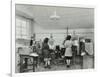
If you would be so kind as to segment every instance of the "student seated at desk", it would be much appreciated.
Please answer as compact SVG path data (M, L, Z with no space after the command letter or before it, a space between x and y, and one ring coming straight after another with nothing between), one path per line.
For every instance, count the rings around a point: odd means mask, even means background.
M59 45L57 45L55 51L56 59L61 58L61 51Z

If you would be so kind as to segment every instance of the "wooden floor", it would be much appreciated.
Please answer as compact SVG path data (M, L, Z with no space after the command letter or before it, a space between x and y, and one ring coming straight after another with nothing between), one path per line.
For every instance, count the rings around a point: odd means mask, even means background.
M93 57L86 55L83 57L83 64L79 63L82 62L79 60L81 60L79 56L75 59L75 63L73 64L71 64L70 68L67 68L65 64L53 64L51 65L51 69L46 68L45 69L43 64L41 64L35 69L36 72L49 71L55 71L68 70L72 70L85 69L90 69L94 68L94 57ZM32 66L28 66L28 69L31 69L26 71L27 72L34 72L32 70ZM19 73L19 68L21 67L17 66L16 69L16 73Z

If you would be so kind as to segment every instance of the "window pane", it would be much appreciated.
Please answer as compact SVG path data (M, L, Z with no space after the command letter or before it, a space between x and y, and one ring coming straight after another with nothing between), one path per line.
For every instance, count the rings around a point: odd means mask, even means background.
M16 19L16 26L21 26L21 20L20 19Z
M16 17L16 38L21 38L28 39L29 37L30 31L29 28L30 30L31 20L19 17Z

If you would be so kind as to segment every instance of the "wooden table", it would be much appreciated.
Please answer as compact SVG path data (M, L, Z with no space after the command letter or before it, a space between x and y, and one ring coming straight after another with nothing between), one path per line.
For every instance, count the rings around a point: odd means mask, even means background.
M33 72L35 72L35 65L37 64L34 63L34 59L39 56L37 55L39 54L33 53L29 54L20 54L20 73L22 73L24 68L27 69L28 63L28 58L29 60L32 56L33 60ZM25 66L23 68L23 60L25 60L25 64L24 62Z

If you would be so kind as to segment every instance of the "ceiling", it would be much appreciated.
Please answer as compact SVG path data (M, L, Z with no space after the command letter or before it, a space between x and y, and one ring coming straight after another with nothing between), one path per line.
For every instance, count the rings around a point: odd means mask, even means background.
M53 6L49 6L33 5L20 5L22 4L18 5L17 3L16 8L16 14L18 14L28 17L26 18L30 18L34 19L35 23L39 26L46 29L64 29L68 27L72 29L75 28L75 29L82 28L80 29L85 28L94 28L94 9L92 8L82 8L76 7L78 8L74 7L65 7ZM60 18L59 20L52 20L51 21L50 16L54 14L53 13L55 10L55 8L58 16L59 14Z

